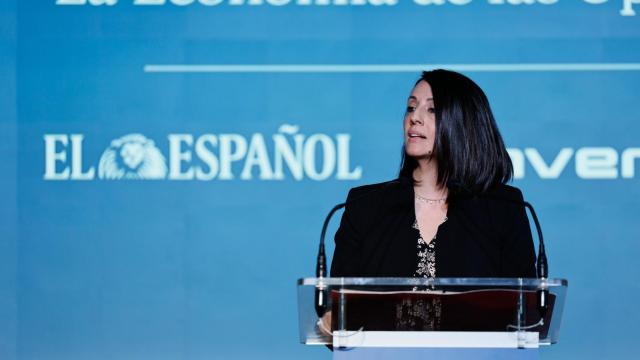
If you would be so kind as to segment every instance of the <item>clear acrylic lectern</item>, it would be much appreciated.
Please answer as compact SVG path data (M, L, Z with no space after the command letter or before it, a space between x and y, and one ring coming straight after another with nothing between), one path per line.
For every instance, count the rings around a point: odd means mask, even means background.
M377 347L400 348L536 348L542 345L550 345L557 342L568 281L560 279L479 278L306 278L298 280L299 341L308 345L331 345L335 348ZM546 311L539 311L538 291L548 291ZM319 294L328 300L326 309L317 311L314 302Z

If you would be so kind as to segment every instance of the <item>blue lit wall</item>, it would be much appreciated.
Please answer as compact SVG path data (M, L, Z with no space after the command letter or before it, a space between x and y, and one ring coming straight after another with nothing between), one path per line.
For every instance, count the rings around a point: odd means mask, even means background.
M542 351L542 359L590 359L631 357L640 314L636 301L640 296L640 229L636 219L640 203L639 168L640 128L640 14L632 1L562 1L552 4L513 5L499 1L451 1L441 5L420 5L430 1L386 1L387 5L317 5L283 1L251 5L228 1L215 5L135 5L133 0L105 1L113 5L56 5L55 0L0 3L0 311L0 359L328 359L328 350L298 345L295 279L313 274L317 238L326 212L354 186L392 179L398 170L404 105L421 64L440 64L466 73L486 91L508 146L519 164L516 184L537 208L546 236L552 277L568 278L570 285L559 345ZM164 68L157 65L257 65L253 67Z

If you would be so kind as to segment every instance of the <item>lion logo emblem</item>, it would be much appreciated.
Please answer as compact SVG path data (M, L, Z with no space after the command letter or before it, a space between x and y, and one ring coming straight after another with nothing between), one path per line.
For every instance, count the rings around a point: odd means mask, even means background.
M140 134L129 134L112 141L109 147L105 150L100 159L98 169L98 178L111 180L120 179L164 179L167 172L166 160L153 141Z

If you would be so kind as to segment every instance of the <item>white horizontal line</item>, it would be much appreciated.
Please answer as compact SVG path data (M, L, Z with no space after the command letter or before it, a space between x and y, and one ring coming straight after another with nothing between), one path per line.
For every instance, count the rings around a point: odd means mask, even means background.
M395 65L389 64L371 64L367 65L351 64L336 65L332 64L318 64L314 65L300 64L276 65L261 65L257 64L243 65L227 65L201 64L197 65L169 64L165 65L149 64L144 66L144 72L151 73L388 73L417 72L430 69L442 68L459 71L476 72L519 72L588 71L640 71L640 63L515 63L513 64L399 64Z

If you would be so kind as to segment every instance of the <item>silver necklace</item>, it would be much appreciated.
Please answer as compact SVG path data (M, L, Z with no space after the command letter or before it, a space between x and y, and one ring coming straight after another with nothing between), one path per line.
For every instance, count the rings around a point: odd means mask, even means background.
M444 204L446 200L446 196L445 198L433 199L426 198L421 196L417 194L415 194L415 199L419 201L430 205L439 204Z

